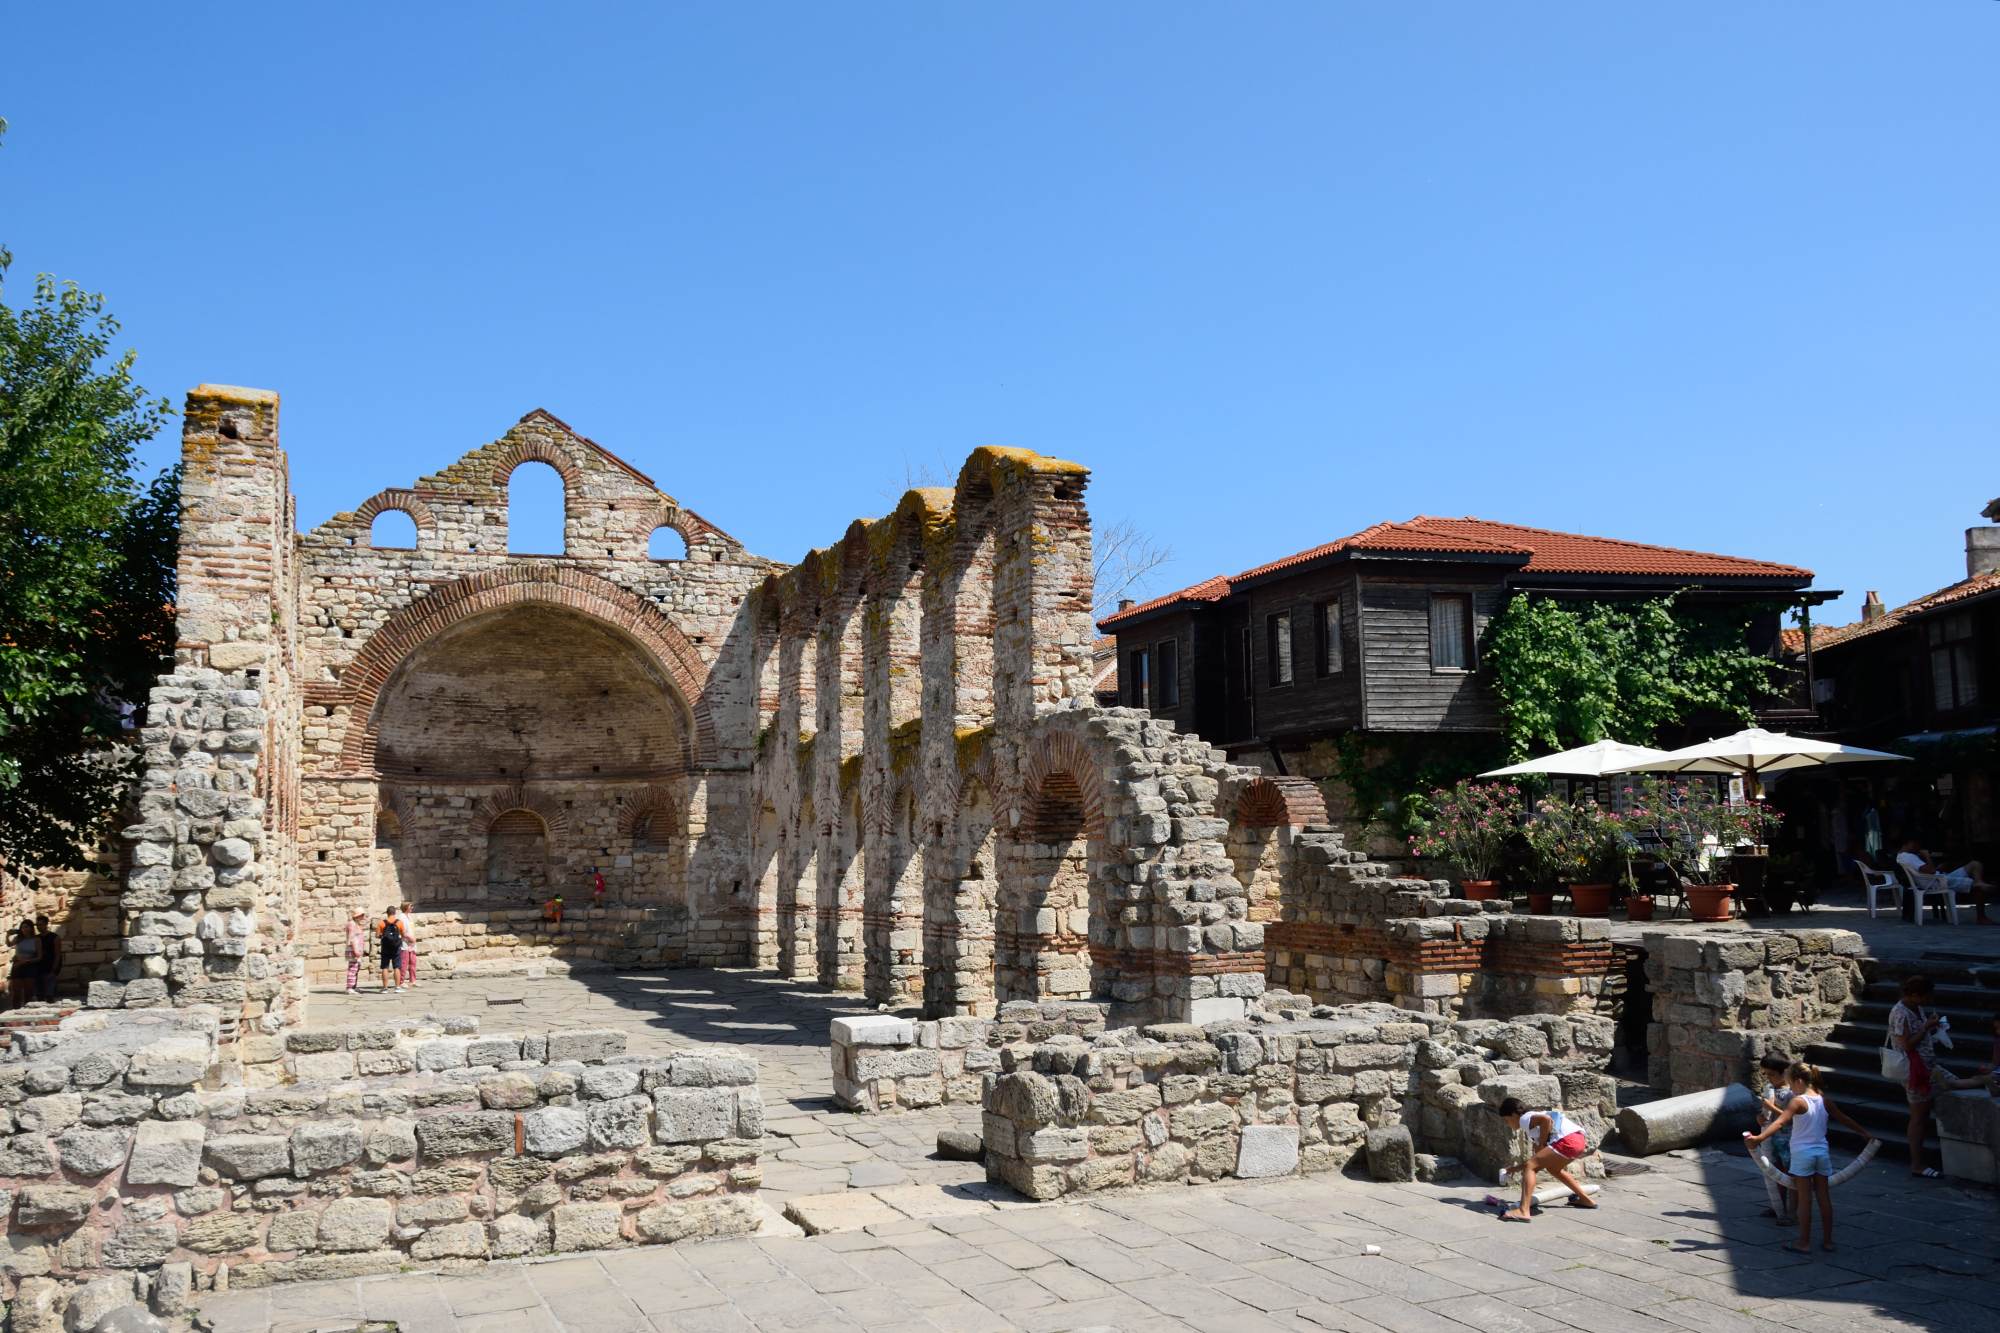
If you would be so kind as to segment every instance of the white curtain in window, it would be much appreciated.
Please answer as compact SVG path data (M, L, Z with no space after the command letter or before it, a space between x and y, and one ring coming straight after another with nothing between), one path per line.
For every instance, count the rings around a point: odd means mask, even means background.
M1467 600L1464 595L1434 595L1431 604L1431 637L1434 667L1445 669L1469 669L1469 618Z

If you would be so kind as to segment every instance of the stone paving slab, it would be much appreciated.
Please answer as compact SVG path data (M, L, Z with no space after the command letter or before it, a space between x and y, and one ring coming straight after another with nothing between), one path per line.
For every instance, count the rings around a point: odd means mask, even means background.
M857 1195L889 1214L858 1229L811 1237L768 1236L206 1296L200 1310L218 1333L355 1329L362 1319L395 1319L400 1333L519 1329L598 1333L715 1330L1050 1333L1076 1329L1438 1333L1819 1333L1829 1328L2000 1333L2000 1207L1991 1193L1914 1180L1895 1168L1874 1168L1835 1193L1838 1250L1799 1257L1781 1249L1796 1232L1758 1216L1764 1196L1746 1161L1710 1151L1651 1159L1651 1172L1609 1182L1599 1211L1547 1208L1529 1225L1502 1222L1480 1203L1484 1185L1380 1185L1342 1175L1128 1191L1051 1204L1015 1204L942 1189ZM954 1199L954 1213L919 1217L925 1198Z

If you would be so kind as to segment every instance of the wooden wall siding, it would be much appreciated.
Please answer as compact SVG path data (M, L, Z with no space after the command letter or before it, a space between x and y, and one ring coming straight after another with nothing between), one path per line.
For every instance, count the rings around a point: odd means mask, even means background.
M1310 573L1254 589L1249 594L1249 621L1256 736L1271 737L1332 728L1346 729L1362 725L1362 698L1355 575L1346 569ZM1325 678L1318 675L1315 629L1315 605L1338 597L1343 621L1343 670ZM1289 610L1292 621L1293 678L1291 684L1272 686L1267 616ZM1231 733L1230 740L1248 738L1248 731ZM1240 676L1231 676L1232 682L1240 692Z
M1372 731L1498 731L1501 725L1499 702L1488 672L1438 673L1431 669L1429 616L1431 592L1472 592L1475 638L1484 633L1488 621L1499 609L1502 593L1498 586L1406 580L1362 579L1359 597L1365 619L1364 670L1366 681L1366 728Z

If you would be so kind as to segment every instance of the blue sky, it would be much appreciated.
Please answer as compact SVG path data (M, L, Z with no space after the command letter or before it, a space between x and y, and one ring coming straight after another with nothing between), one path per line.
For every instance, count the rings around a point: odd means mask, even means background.
M1256 564L1387 518L1465 514L1800 563L1850 595L1825 618L1851 619L1867 587L1893 604L1963 576L1963 530L1999 491L2000 329L2000 4L1946 0L1926 5L1180 5L10 6L0 37L0 238L15 251L11 303L45 270L109 295L148 387L175 398L201 380L279 389L302 519L309 524L452 461L539 405L621 454L756 552L791 561L887 506L908 465L952 466L978 444L1022 445L1091 465L1097 520L1134 519L1180 553L1154 592Z

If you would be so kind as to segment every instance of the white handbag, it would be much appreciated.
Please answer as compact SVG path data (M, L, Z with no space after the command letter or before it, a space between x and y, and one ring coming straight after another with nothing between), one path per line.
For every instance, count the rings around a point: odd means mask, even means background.
M1893 1011L1891 1029L1881 1049L1881 1073L1884 1078L1906 1086L1911 1073L1908 1055L1897 1042L1893 1030Z

